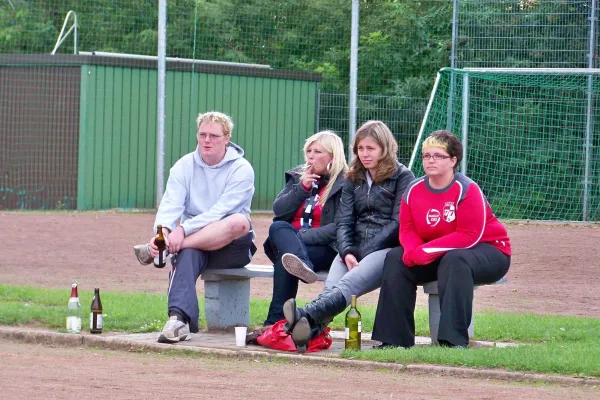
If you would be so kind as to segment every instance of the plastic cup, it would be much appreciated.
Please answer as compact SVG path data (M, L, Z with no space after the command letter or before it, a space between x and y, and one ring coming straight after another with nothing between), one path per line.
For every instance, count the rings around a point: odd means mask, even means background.
M235 327L236 345L236 346L243 347L246 345L246 341L247 327Z

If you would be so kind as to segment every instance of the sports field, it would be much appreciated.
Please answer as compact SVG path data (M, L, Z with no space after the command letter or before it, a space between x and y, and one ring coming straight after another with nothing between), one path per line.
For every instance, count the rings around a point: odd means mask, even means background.
M189 356L184 354L131 353L105 350L18 343L0 339L0 375L5 377L0 384L0 390L11 399L27 399L41 395L48 399L75 399L84 396L108 396L112 398L162 399L172 397L213 398L247 398L251 396L283 397L292 399L325 398L363 399L368 398L447 398L452 399L475 398L511 399L566 398L600 398L598 387L545 385L538 383L514 383L495 380L409 372L369 371L338 367L257 360ZM0 264L0 282L12 285L24 285L65 290L65 305L71 282L76 279L84 291L90 291L95 286L107 291L165 293L168 271L139 265L132 252L132 245L148 240L154 216L149 213L96 212L82 213L2 212L0 223L6 233ZM596 260L595 249L600 240L600 227L577 225L507 224L515 253L507 284L482 287L476 291L476 308L525 313L594 316L600 316L600 265ZM269 263L261 249L270 223L270 215L255 215L253 219L259 250L253 262L260 264ZM269 299L272 287L270 279L252 279L252 296ZM322 282L312 285L301 285L299 298L310 299L320 291ZM361 303L376 304L376 292L361 298ZM310 381L310 391L298 389ZM419 301L424 306L426 298L420 294ZM201 282L197 292L203 293Z
M166 293L168 268L161 270L139 264L133 255L132 246L150 239L154 215L149 213L91 212L81 213L3 212L0 216L0 225L6 233L0 264L0 282L16 285L26 285L69 290L72 281L76 279L85 291L98 287L105 291ZM508 277L508 284L482 287L475 292L476 308L528 313L587 316L600 316L600 264L596 251L600 242L600 226L542 224L509 224L507 226L512 242L514 255ZM253 224L257 234L256 242L259 250L252 261L258 264L270 263L261 249L271 220L269 215L258 214L253 217ZM269 299L273 285L270 279L252 279L252 296ZM322 289L322 282L311 285L300 285L299 298L312 299ZM361 303L376 304L378 291L361 298ZM425 298L421 295L418 302L425 304ZM203 290L201 282L197 291L202 294Z

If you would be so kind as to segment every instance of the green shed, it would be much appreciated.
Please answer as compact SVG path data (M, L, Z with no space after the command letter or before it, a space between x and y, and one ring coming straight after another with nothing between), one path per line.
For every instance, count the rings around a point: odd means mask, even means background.
M0 209L73 209L82 210L155 208L157 144L157 79L156 60L88 55L0 55ZM316 131L319 74L274 69L263 66L182 60L167 60L166 88L165 157L165 182L170 168L179 157L196 149L195 120L198 113L211 110L222 111L232 116L235 126L231 140L243 147L256 175L256 189L252 206L253 210L270 210L272 202L283 185L283 171L302 162L302 148L305 138Z

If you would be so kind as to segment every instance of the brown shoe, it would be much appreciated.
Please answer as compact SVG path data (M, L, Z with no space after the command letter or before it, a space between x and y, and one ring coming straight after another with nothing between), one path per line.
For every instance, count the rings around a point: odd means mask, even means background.
M143 265L148 265L152 263L153 263L153 258L150 253L149 248L147 244L140 244L142 245L138 245L134 246L134 251L137 258L139 262Z

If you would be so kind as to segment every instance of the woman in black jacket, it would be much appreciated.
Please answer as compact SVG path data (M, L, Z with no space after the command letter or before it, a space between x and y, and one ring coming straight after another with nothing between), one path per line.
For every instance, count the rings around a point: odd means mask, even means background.
M345 159L343 141L332 131L322 131L308 138L304 144L305 165L299 166L285 173L286 185L273 202L274 221L269 230L269 236L264 244L265 252L274 264L273 294L265 326L272 325L283 318L283 302L297 294L299 279L307 283L314 283L317 278L315 271L328 269L336 255L336 223L334 219L337 212L347 166ZM286 269L281 260L292 256L297 262L287 263Z
M339 257L332 263L323 292L314 300L301 309L296 308L295 298L284 303L283 312L299 353L305 351L310 339L319 333L336 315L344 310L349 303L352 295L360 296L380 287L385 256L390 249L398 245L399 209L402 195L406 187L414 178L413 173L397 161L397 144L389 128L382 121L368 121L360 127L356 133L353 145L354 158L350 166L342 192L337 228L337 242ZM285 266L293 260L284 259Z

